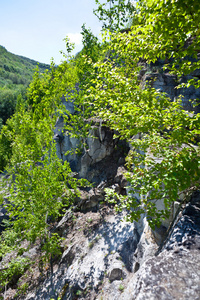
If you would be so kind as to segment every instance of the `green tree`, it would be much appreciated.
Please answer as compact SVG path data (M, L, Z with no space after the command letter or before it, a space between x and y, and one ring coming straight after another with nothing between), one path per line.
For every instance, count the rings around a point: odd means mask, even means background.
M121 27L122 28L126 27L127 24L129 20L130 15L132 15L134 8L132 1L128 0L107 0L103 3L100 2L102 1L96 0L95 1L98 6L97 5L97 9L94 10L94 13L103 24L102 27L103 30L107 30L111 32L119 31Z
M2 129L0 133L0 172L3 172L5 169L11 158L12 154L12 141L9 134L8 133L9 129L9 124L2 126Z
M4 125L6 121L13 113L14 113L16 104L17 96L18 93L15 91L9 90L11 89L7 89L3 88L5 89L0 89L0 117L2 120Z
M3 128L1 135L7 138L11 151L6 170L10 180L9 199L6 203L1 199L2 203L8 212L12 226L8 231L13 230L16 234L16 242L10 250L20 246L20 241L25 239L31 243L40 240L43 253L48 260L51 255L57 254L59 250L60 237L52 231L52 223L63 214L65 208L70 206L78 194L78 187L82 186L86 184L85 180L75 178L70 168L69 163L63 161L56 156L56 147L53 141L53 131L57 118L61 111L67 113L61 103L61 96L74 84L73 80L74 74L70 72L70 68L65 62L63 66L56 69L53 65L51 71L47 72L42 75L36 73L28 91L29 108L19 99L16 112L13 116ZM2 257L8 250L7 241L2 234L1 241L0 252Z
M86 102L85 98L87 98L88 88L95 77L96 79L96 74L93 74L94 64L100 59L102 59L102 45L96 36L92 33L91 29L88 29L84 23L81 30L83 49L77 54L75 58L72 57L68 58L75 79L74 86L71 86L71 93L69 90L67 94L67 99L73 102L74 106L74 112L70 114L69 112L63 116L66 121L65 129L70 135L79 139L82 148L86 146L85 144L85 140L88 136L91 125L91 118L89 122L89 118L91 117L91 103ZM76 149L79 151L81 149Z
M197 136L200 132L200 114L190 114L182 109L181 97L173 102L168 96L153 89L146 83L145 87L141 83L138 75L145 64L156 62L158 58L167 61L164 67L166 71L176 75L178 80L184 74L189 74L200 67L198 56L200 49L199 23L200 19L200 4L195 1L150 1L138 1L137 8L137 22L128 34L122 33L114 33L107 49L107 60L94 64L94 75L96 71L96 78L88 88L88 103L92 103L93 113L103 119L111 128L116 130L119 136L128 140L132 147L132 151L127 159L130 171L127 175L131 188L132 195L138 193L140 197L140 204L130 193L128 197L121 197L121 208L125 207L130 210L130 217L138 220L142 212L146 212L151 226L159 224L161 219L168 216L172 203L179 198L180 193L188 194L192 188L198 188L200 175L199 154L199 145ZM156 207L156 201L161 199L165 202L165 209L159 212ZM193 85L199 88L200 80L194 76L193 80L188 81L187 86ZM184 87L179 84L177 88ZM135 138L138 134L140 138Z

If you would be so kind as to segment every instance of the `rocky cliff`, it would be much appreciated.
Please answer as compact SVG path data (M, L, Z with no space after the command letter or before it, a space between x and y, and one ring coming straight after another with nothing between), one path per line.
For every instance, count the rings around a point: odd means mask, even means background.
M57 120L54 138L57 143L57 152L59 157L70 162L73 171L78 173L78 176L86 178L94 184L93 188L81 191L81 195L73 208L67 211L61 220L54 224L54 230L63 237L62 248L62 255L54 259L51 267L47 265L41 269L39 264L40 250L39 245L35 245L31 248L27 248L26 242L23 246L24 250L22 257L29 257L34 262L32 269L28 269L19 279L21 288L16 289L16 279L8 286L6 291L1 295L2 299L48 300L53 299L96 299L113 300L117 299L132 300L155 299L178 300L199 299L200 293L200 192L196 191L192 196L189 202L178 212L173 224L169 229L170 220L166 221L162 226L154 231L151 230L144 215L139 222L131 223L124 220L126 213L117 214L112 206L106 203L104 197L104 187L110 187L118 193L125 194L127 182L124 176L125 168L125 157L129 149L127 143L113 138L114 133L104 126L99 119L95 121L91 129L93 138L87 138L86 142L88 147L79 155L75 154L63 155L66 151L75 149L78 144L78 140L71 138L62 131L63 125L63 117ZM177 96L176 81L171 75L158 73L148 74L144 72L143 80L150 81L154 87L168 93L172 99ZM184 90L183 104L188 109L190 105L191 91ZM63 99L64 104L73 114L73 106ZM196 91L195 98L200 95L200 91ZM7 216L2 210L2 218ZM173 212L171 219L175 216Z

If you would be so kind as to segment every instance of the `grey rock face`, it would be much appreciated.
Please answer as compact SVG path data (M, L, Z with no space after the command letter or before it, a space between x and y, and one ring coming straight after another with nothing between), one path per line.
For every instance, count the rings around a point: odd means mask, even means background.
M89 169L97 163L101 161L105 158L112 154L115 148L117 140L113 140L113 132L104 126L101 126L101 124L92 126L90 133L89 133L91 137L86 138L86 148L80 150L80 155L75 154L75 150L79 147L80 141L65 134L63 130L64 126L63 118L61 116L57 121L54 133L54 140L56 141L56 145L58 157L62 159L63 161L68 160L71 166L73 172L77 172L79 177L86 178L88 177L88 173Z
M145 299L172 300L176 299L178 300L199 299L200 293L200 194L196 194L193 198L190 204L188 204L183 213L182 216L176 225L163 251L158 256L147 259L136 274L136 276L131 279L127 287L132 293L128 295L126 290L121 299L132 299L140 300Z
M176 249L176 251L181 251L186 249L190 250L191 249L199 249L200 251L200 193L196 192L193 196L192 201L188 204L187 205L183 212L182 216L176 225L168 241L165 246L166 251L167 250L172 250Z
M110 130L106 127L101 125L101 122L99 125L92 128L92 133L91 133L93 137L92 139L88 139L89 153L90 155L93 159L93 163L95 163L102 160L105 157L109 155L113 152L117 140L114 140L113 137L114 132Z
M68 246L64 252L60 261L59 266L52 276L46 279L42 286L34 293L27 295L26 299L37 300L38 299L48 300L55 297L54 291L56 290L59 295L63 293L63 299L76 299L77 290L83 293L89 289L94 291L98 289L102 282L107 277L111 282L115 282L123 280L128 276L128 272L124 264L128 259L120 246L136 239L134 224L129 222L121 221L122 216L111 214L106 216L104 222L100 224L98 228L91 233L87 239L79 232L77 234L77 240L74 234L75 242ZM91 293L88 299L95 299L95 295L94 298ZM135 247L130 249L134 251Z
M154 299L159 300L172 300L176 299L178 300L199 299L200 291L200 259L199 250L194 250L180 254L167 252L164 252L157 257L149 259L142 267L138 272L137 276L132 279L128 287L129 291L131 289L132 293L121 299L128 299L141 300L145 299L152 300Z
M200 97L200 88L196 89L195 89L193 85L188 88L183 88L177 89L176 86L178 85L176 76L172 75L168 73L149 73L151 74L144 73L143 76L143 81L145 85L147 82L155 89L165 93L170 97L172 101L176 99L177 97L181 95L181 97L182 105L184 109L189 111L200 112L200 105L195 107L193 105L191 101L189 100L194 100L194 104L196 103L195 99L199 99ZM198 78L200 75L200 70L198 69L190 75L184 76L183 76L180 83L185 83L189 80L194 78Z
M162 74L152 73L150 74L145 74L144 79L144 81L151 83L151 86L156 89L167 94L168 94L172 101L177 95L177 91L175 88L177 84L176 81L176 77L170 74Z
M61 236L65 235L67 231L66 227L66 223L72 218L73 214L71 210L68 210L62 218L56 227L55 231Z
M100 201L104 200L104 194L101 190L97 188L94 188L90 190L87 195L87 199L84 200L86 201L82 201L80 208L85 211L87 211L98 207L98 205L100 202Z
M103 125L101 120L95 120L89 131L88 137L84 140L85 146L80 149L78 155L75 150L82 144L83 146L83 141L77 139L68 135L64 130L64 119L61 115L57 120L54 131L54 139L56 143L57 154L63 161L67 160L69 162L73 172L77 172L80 178L86 178L91 181L96 181L96 175L95 173L98 166L97 164L110 156L115 152L115 148L117 144L122 142L117 139L113 139L114 132ZM63 97L63 103L68 111L73 114L74 112L74 107L72 102L66 101ZM123 153L121 156L117 157L118 161L118 165L122 165L125 161L124 159L125 155ZM127 147L124 142L124 151ZM102 178L97 181L101 182Z

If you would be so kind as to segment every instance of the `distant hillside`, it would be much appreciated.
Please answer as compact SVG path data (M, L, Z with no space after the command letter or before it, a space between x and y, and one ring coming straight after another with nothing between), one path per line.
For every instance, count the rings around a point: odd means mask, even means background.
M18 95L21 94L24 99L25 97L25 91L31 80L35 69L38 64L40 71L43 72L51 66L38 62L25 57L16 55L9 52L2 46L0 46L0 127L1 129L1 124L5 124L6 120L14 113Z

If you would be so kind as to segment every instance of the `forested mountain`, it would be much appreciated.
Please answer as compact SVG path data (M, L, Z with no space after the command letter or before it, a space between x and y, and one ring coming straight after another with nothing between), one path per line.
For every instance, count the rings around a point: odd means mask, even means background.
M6 120L14 113L18 95L22 95L25 99L26 89L32 78L35 69L38 64L41 73L47 69L49 69L49 65L43 64L22 56L17 55L13 54L8 51L2 46L0 46L0 125L1 123L5 124Z

